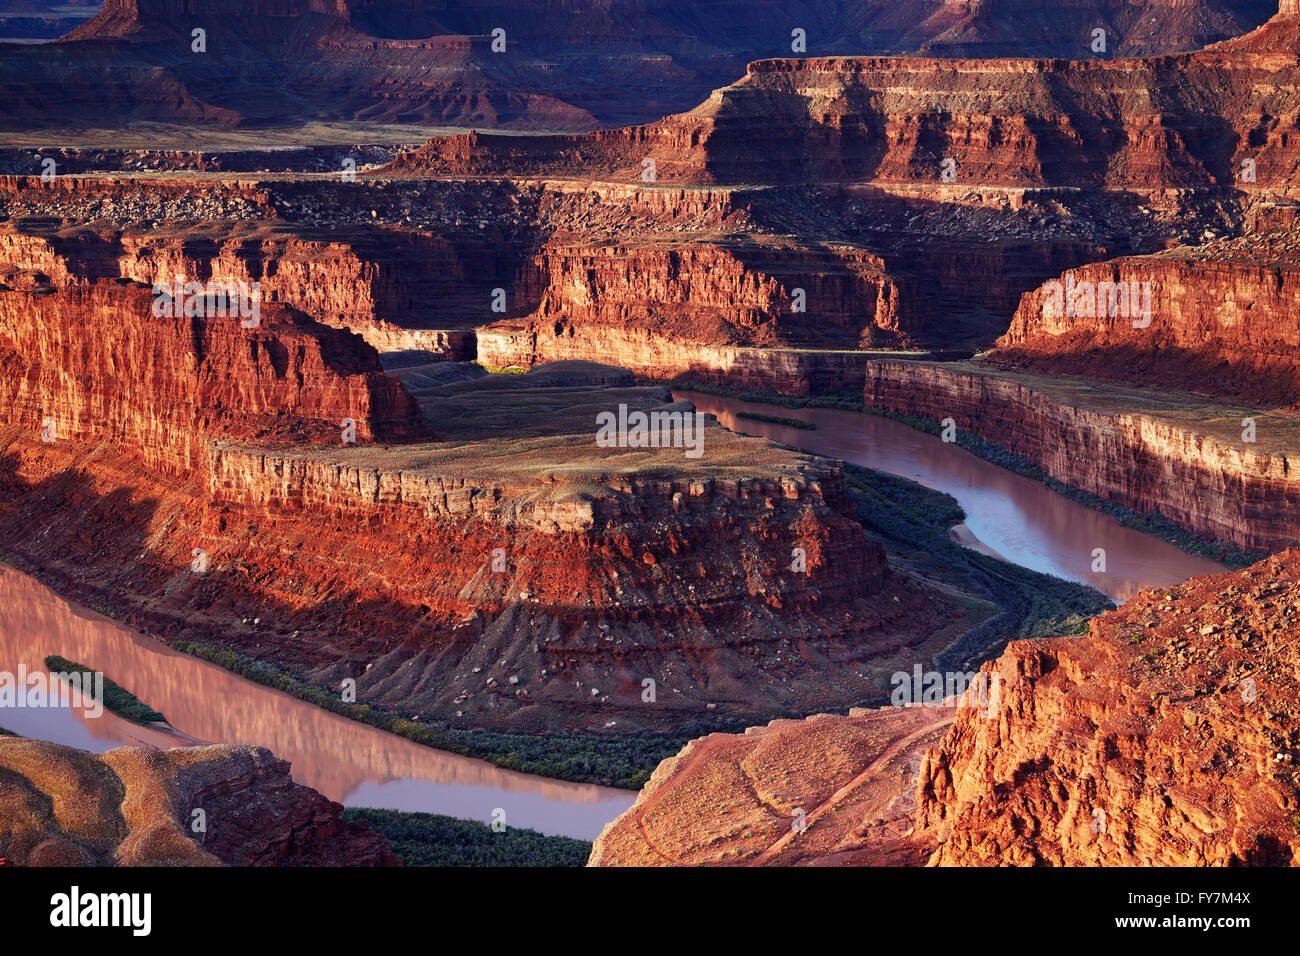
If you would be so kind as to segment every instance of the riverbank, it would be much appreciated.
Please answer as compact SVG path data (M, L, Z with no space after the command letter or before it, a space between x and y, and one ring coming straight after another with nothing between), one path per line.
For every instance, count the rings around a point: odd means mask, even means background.
M496 830L491 824L426 813L406 813L365 808L351 808L344 811L343 819L349 822L365 821L371 828L388 838L392 849L405 867L468 867L472 866L511 867L584 867L591 852L592 842L565 837L548 836L529 829L508 826L504 819Z
M1094 494L1054 478L1033 462L970 430L958 427L953 430L954 443L991 464L1044 485L1054 493L1107 516L1127 527L1170 544L1188 554L1205 558L1236 570L1260 560L1265 554L1240 549L1229 543L1189 530L1157 512L1140 513L1117 502L1105 500ZM937 437L944 432L940 421L864 403L860 394L848 392L796 397L726 388L694 381L652 381L678 391L689 391L794 410L805 408L823 408L883 417Z
M529 828L545 834L591 840L609 820L633 803L633 792L516 772L487 762L422 745L299 699L171 647L164 642L69 601L31 577L0 566L0 659L9 671L23 666L29 674L44 670L50 650L115 678L134 694L165 714L173 727L139 725L106 710L96 718L72 708L0 708L0 724L15 734L96 753L124 746L162 749L209 744L262 745L292 764L293 779L344 805L487 821L498 806L508 813L510 826Z
M941 654L951 645L963 660L973 660L1009 639L1031 633L1068 632L1108 605L1097 593L1027 571L1023 577L1009 564L991 572L1001 561L980 569L971 566L948 532L965 517L950 498L941 505L935 495L917 484L856 468L850 485L866 532L887 545L898 567L947 592L959 593L977 625L970 636L937 634L926 653ZM345 703L337 692L312 682L282 665L254 659L233 650L194 640L177 640L163 645L337 715L404 738L420 746L485 761L497 767L545 778L633 790L639 789L662 760L679 751L690 739L714 732L738 732L753 723L780 717L800 718L808 714L800 711L746 715L688 723L672 734L600 735L577 732L544 735L450 726L434 721L422 721L365 703ZM849 706L880 703L888 674L903 662L881 660L875 685ZM50 576L13 554L9 563L39 580ZM93 602L99 612L118 619L119 611L104 604L112 595L99 594ZM148 633L148 624L133 617L127 623Z

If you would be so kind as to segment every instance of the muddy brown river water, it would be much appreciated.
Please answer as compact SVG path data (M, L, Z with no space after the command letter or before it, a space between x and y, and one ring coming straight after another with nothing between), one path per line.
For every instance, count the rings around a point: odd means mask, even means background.
M699 411L715 414L726 427L907 478L955 497L967 515L964 529L957 532L962 543L1034 570L1090 585L1120 603L1145 588L1167 586L1198 576L1224 570L1219 564L1186 553L1168 543L1124 526L1110 517L1057 494L1041 483L1007 471L953 444L885 417L831 409L791 409L674 389L674 396L694 402ZM738 417L740 410L803 420L818 425L814 431ZM1105 551L1106 572L1092 571L1095 548Z
M0 707L0 726L19 734L99 752L121 746L176 747L198 742L260 745L291 762L293 778L348 806L431 812L490 823L496 808L505 809L507 825L589 840L634 802L634 792L568 782L504 770L486 762L439 751L334 714L190 656L172 650L97 613L73 605L34 580L0 564L0 670L16 675L21 664L29 673L45 671L44 658L54 653L102 672L164 715L179 734L142 727L107 712L95 719L73 709Z

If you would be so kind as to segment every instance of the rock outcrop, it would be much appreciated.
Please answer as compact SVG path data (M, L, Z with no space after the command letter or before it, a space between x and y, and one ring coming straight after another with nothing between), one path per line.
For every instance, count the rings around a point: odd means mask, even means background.
M416 404L400 383L382 373L376 353L352 334L318 325L294 310L268 302L238 313L232 299L205 315L155 315L159 298L147 287L124 280L51 286L30 273L9 273L0 296L0 363L5 423L46 441L110 442L135 454L143 462L183 473L205 462L208 443L215 437L242 437L281 441L341 441L343 419L354 422L357 440L420 435L424 426Z
M1150 865L1163 866L1300 865L1300 790L1297 786L1297 698L1300 552L1291 550L1236 574L1198 578L1176 588L1153 590L1095 621L1087 637L1014 643L996 664L985 666L1000 677L1000 703L995 720L960 712L952 730L922 768L916 824L942 841L931 862L940 865Z
M697 434L698 465L685 446L621 447L595 442L599 414L619 410L687 417L689 405L668 402L665 389L629 387L626 372L571 363L522 375L446 377L447 362L398 368L441 441L354 446L220 439L205 446L206 458L177 481L141 473L131 449L73 439L49 444L11 428L4 433L6 503L0 522L5 545L78 599L117 607L130 621L165 637L213 642L291 669L324 686L355 677L360 700L460 726L628 731L670 728L705 718L778 713L853 703L871 696L863 664L943 634L968 613L912 579L891 575L881 546L864 539L838 465L744 438L705 421Z
M350 823L341 818L342 807L290 779L289 763L258 747L214 746L161 750L122 748L97 755L44 741L0 737L0 862L32 866L400 866L386 839L363 823Z
M354 331L379 352L421 349L455 360L474 359L472 324L489 313L493 274L488 268L471 277L467 261L480 251L478 240L445 238L407 229L358 229L348 237L317 237L289 227L253 227L215 223L179 231L160 229L145 233L125 233L108 229L76 229L60 233L0 233L0 273L7 268L39 271L56 283L123 277L150 286L157 282L172 286L176 280L206 282L213 278L256 285L263 302L288 305L333 328Z
M904 182L976 189L987 186L1152 189L1250 186L1284 190L1294 180L1300 158L1288 129L1300 108L1294 91L1300 16L1288 2L1270 23L1253 33L1199 52L1124 61L899 59L841 56L758 60L750 64L744 79L716 91L695 109L645 125L577 134L527 138L478 133L431 139L425 147L394 160L392 172L413 174L576 176L625 181L702 184L842 182Z
M1288 233L1266 233L1140 257L1132 257L1081 267L1026 295L990 360L995 364L1169 388L1191 388L1207 394L1255 403L1300 405L1300 271L1295 266L1296 251Z
M1043 5L1021 0L875 0L847 5L835 0L740 0L702 5L684 0L558 0L542 4L514 0L402 3L343 0L106 0L102 14L70 31L53 51L4 50L0 58L0 88L9 107L2 119L9 126L41 127L50 114L79 125L102 126L105 120L217 124L343 119L483 127L585 129L600 124L641 122L686 108L739 75L751 59L792 54L792 30L803 29L809 54L927 53L943 56L1092 56L1092 29L1107 29L1106 55L1139 55L1198 47L1251 29L1272 12L1265 0L1142 0L1061 0ZM0 19L0 33L53 36L78 21ZM193 28L207 30L203 55L191 53ZM21 25L44 22L39 32Z
M1100 386L1086 381L998 372L972 364L874 361L867 362L865 404L942 423L945 419L1014 453L1057 480L1140 513L1157 512L1186 529L1254 551L1274 551L1300 542L1300 478L1295 451L1300 418L1293 413L1209 405L1192 395Z
M950 698L938 706L898 707L780 722L736 736L716 734L696 741L660 766L632 809L605 828L593 849L591 865L883 865L1300 866L1300 781L1297 777L1297 676L1300 671L1300 550L1290 550L1239 572L1198 578L1177 587L1153 590L1094 620L1087 636L1012 642L1000 658L983 666L987 698Z

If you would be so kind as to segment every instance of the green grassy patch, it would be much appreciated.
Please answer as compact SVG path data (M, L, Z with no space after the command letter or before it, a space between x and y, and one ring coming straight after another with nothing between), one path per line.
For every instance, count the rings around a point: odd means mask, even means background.
M103 704L108 710L130 721L141 724L156 722L166 722L163 714L147 706L132 694L105 676L103 680ZM55 655L49 655L44 660L46 667L52 674L57 672L91 674L97 673L90 668Z
M761 422L781 425L806 430L815 430L818 426L814 423L805 421L801 419L778 416L748 411L740 411L736 413L737 417Z
M956 499L906 479L846 463L846 486L857 507L858 517L865 530L923 575L989 598L1002 609L1000 614L967 632L935 661L941 666L974 664L998 653L1008 640L1056 637L1086 633L1090 619L1113 608L1114 604L1094 588L1033 571L974 551L954 541L948 531L966 518Z
M0 727L0 736L14 737L16 738L21 736L5 728Z
M504 866L513 867L583 867L591 853L592 844L577 839L545 835L533 830L509 827L497 833L488 824L435 814L350 808L344 811L343 817L352 822L364 820L389 839L393 850L405 866L430 867Z

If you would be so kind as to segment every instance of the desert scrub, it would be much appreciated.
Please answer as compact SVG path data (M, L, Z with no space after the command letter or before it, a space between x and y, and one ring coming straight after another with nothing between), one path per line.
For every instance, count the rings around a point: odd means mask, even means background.
M105 676L103 680L103 704L108 710L130 721L141 724L156 722L166 722L163 714L147 706L132 694ZM92 669L56 655L49 655L43 661L51 674L59 672L69 673L94 674Z
M737 417L760 422L775 424L806 430L814 430L818 427L816 424L799 419L746 411L736 412Z
M857 515L867 534L883 543L891 552L902 555L927 576L985 597L1000 607L1000 614L964 634L935 660L940 667L972 665L997 655L1009 640L1061 637L1086 633L1091 619L1115 606L1094 588L1040 573L981 554L959 544L950 536L950 529L966 517L956 499L906 479L850 464L845 464L846 486L857 507Z
M544 835L534 830L508 827L498 833L485 823L426 813L350 808L343 811L343 818L351 822L367 821L373 829L388 838L393 850L405 866L446 867L491 866L527 867L580 867L585 865L593 847L590 843L573 838Z

